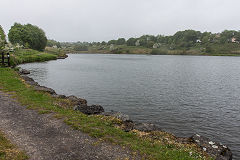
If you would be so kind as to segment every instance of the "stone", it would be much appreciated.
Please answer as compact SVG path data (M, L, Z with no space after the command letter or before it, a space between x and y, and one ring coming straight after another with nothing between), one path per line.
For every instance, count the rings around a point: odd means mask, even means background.
M65 54L65 55L58 56L57 59L65 59L69 56Z
M207 138L202 136L197 135L193 135L193 136L189 138L191 138L192 142L199 146L201 148L207 153L212 156L215 157L216 160L232 160L232 154L231 150L227 147L219 143L211 141Z
M54 98L58 98L65 99L67 97L64 95L53 94L52 97Z
M33 81L25 81L26 83L32 86L40 86L37 82Z
M30 74L30 71L29 71L25 69L21 69L20 72L20 74Z
M124 121L122 125L122 130L126 131L124 132L128 132L132 130L133 130L134 126L134 123L130 121Z
M73 104L74 102L74 105L87 105L87 100L85 99L79 98L75 96L72 95L65 98L69 99Z
M39 91L47 92L48 93L52 95L57 93L53 90L53 89L42 86L33 86L34 88L34 90Z
M26 83L32 86L39 86L39 84L37 82L33 81L25 81Z
M35 81L33 79L27 76L22 75L21 78L26 81Z
M115 117L125 122L127 121L131 121L129 116L120 112L116 113L115 112L114 117Z
M160 130L156 125L147 123L139 123L134 125L134 129L145 132L157 131L161 131Z
M27 76L23 76L22 74L21 78L28 84L32 86L38 86L40 85L31 78Z
M133 121L129 119L131 118L127 115L120 112L110 111L112 112L106 112L102 113L102 115L107 116L111 116L121 120L122 121L128 121L132 122Z
M176 140L181 143L184 144L189 144L193 141L189 138L183 137L177 137L177 139Z
M83 105L78 105L74 107L74 110L79 111L85 114L90 115L95 114L99 114L103 112L104 112L104 110L102 106L98 105L93 105L89 106L82 104Z

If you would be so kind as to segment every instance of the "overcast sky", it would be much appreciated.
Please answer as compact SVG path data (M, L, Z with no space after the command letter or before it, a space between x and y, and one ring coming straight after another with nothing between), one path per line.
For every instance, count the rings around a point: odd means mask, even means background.
M47 37L59 41L98 41L114 39L121 37L127 38L140 36L144 34L151 34L155 35L160 34L168 35L180 30L191 29L203 31L220 32L226 29L240 30L240 14L239 10L240 6L240 0L0 0L1 7L0 12L0 23L7 33L11 26L16 22L24 24L29 23L36 25L43 29L46 33Z

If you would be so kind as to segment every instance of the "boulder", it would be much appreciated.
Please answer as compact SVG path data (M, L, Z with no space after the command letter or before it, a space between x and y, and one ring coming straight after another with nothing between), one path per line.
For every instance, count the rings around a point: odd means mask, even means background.
M25 80L24 81L28 84L32 86L38 86L40 85L31 78L27 76L20 76L23 77L21 78Z
M53 90L53 89L42 86L33 86L34 88L34 90L39 91L47 92L48 93L52 95L57 93Z
M127 123L128 121L131 122L133 121L129 119L131 118L127 115L120 112L116 112L113 111L109 112L104 112L100 115L109 116L111 116L119 119L124 122L126 121Z
M57 95L55 91L53 89L43 86L41 86L31 78L27 76L21 76L23 80L24 79L26 83L32 86L33 86L34 90L39 91L47 92L48 93L52 95Z
M74 110L76 110L88 115L96 114L100 114L100 113L104 112L104 110L102 106L98 105L93 105L89 106L85 105L78 105L74 107Z
M79 98L75 96L72 95L65 98L69 99L73 104L74 102L74 105L87 105L87 100L80 98Z
M26 81L35 81L33 79L27 76L22 75L21 78Z
M21 69L19 73L22 74L30 74L30 71L29 71L25 69Z
M217 160L232 160L232 153L230 149L226 146L216 142L214 142L205 137L201 136L197 134L196 134L191 137L190 137L193 143L197 144L202 150L206 152L210 155L212 156Z
M147 123L138 123L134 125L133 129L134 129L145 132L157 131L161 131L160 130L156 125Z
M124 121L122 125L122 130L125 130L123 131L128 132L134 129L134 124L135 126L134 122L128 121Z
M26 83L32 86L40 86L37 82L33 81L25 81Z
M60 98L65 99L67 97L64 95L53 94L52 97L55 98Z
M64 59L68 57L68 55L64 54L65 55L58 56L57 59Z

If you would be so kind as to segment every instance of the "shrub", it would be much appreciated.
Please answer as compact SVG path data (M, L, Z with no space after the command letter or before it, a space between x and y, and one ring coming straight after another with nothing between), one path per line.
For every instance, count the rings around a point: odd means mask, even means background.
M17 43L26 47L37 50L42 51L45 49L47 43L47 39L45 34L43 30L36 26L30 24L24 25L18 24L20 23L15 23L11 28L9 31L8 37L10 42L13 44L17 44Z

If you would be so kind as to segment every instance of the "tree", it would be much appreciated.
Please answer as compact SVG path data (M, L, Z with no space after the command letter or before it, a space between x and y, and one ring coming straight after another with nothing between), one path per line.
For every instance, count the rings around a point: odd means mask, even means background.
M110 40L109 42L108 40L108 45L115 44L118 42L115 40Z
M47 39L45 34L43 30L36 26L30 24L22 25L18 23L15 23L11 28L9 31L8 37L10 42L13 44L15 44L19 43L19 44L29 48L41 51L44 50L47 44Z
M231 38L232 40L233 36L234 38L237 33L237 31L231 30L224 30L221 34L220 38L220 42L223 43L231 42Z
M61 48L61 46L60 42L54 41L56 40L47 40L47 46L50 47L57 46L57 48Z
M106 45L107 44L104 40L103 42L102 40L101 45Z
M212 33L210 32L206 32L202 33L202 34L200 39L202 44L204 44L209 43L212 39Z
M6 41L6 36L3 29L1 25L0 26L0 50L1 52L4 48Z
M146 46L149 48L153 48L154 42L155 41L148 41Z
M129 38L126 42L127 46L135 46L135 44L137 40L134 38Z
M236 40L236 41L240 42L240 31L238 31L235 36Z
M173 43L178 46L181 47L185 47L187 48L193 46L201 36L201 32L200 31L190 30L186 30L184 31L179 31L174 34L172 38L173 39Z
M116 42L117 45L121 45L125 44L126 40L123 38L119 38Z

